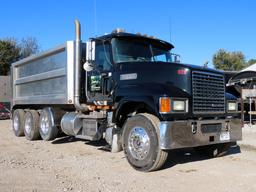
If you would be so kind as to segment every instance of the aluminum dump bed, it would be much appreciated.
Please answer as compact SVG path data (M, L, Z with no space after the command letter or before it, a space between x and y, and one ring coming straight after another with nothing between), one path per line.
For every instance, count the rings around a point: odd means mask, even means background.
M74 69L75 47L75 41L68 41L63 45L58 47L34 56L29 57L17 62L12 65L13 97L13 105L24 104L74 104Z

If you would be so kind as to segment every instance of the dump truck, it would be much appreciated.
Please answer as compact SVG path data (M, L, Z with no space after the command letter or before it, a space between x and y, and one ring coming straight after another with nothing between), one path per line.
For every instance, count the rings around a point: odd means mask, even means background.
M237 108L237 98L231 94L226 92L224 74L219 71L194 65L182 64L176 55L171 52L174 47L172 44L160 39L145 35L128 33L120 29L115 30L111 33L102 36L89 38L85 43L81 41L80 22L75 20L76 38L72 41L68 41L64 44L48 51L29 57L12 64L13 99L12 104L12 111L13 131L16 136L24 136L29 140L42 139L47 141L55 139L60 133L91 141L98 141L104 138L112 152L124 151L125 156L131 166L137 170L146 172L160 169L167 159L168 151L183 148L193 148L199 152L214 156L220 155L227 151L231 144L242 138L240 117Z

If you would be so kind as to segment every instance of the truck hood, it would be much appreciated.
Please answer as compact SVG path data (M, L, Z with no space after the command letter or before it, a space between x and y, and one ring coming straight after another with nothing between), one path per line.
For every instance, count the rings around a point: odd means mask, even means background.
M116 79L120 80L119 84L123 87L137 87L138 89L147 87L147 90L151 90L148 92L153 92L166 95L174 95L178 97L183 95L180 94L182 93L191 95L191 81L192 83L191 77L192 71L201 71L211 73L215 73L222 74L221 72L213 69L201 67L194 65L176 63L156 62L128 62L126 63L119 63L118 71ZM129 76L130 73L135 78L127 79L120 78L126 75ZM157 89L154 92L153 89Z
M177 63L163 62L129 62L125 62L123 63L119 63L120 68L127 68L125 69L132 68L136 68L140 66L147 68L151 68L153 66L158 68L158 70L163 70L167 68L169 69L178 68L187 68L191 70L191 71L196 70L208 72L213 73L223 74L223 72L218 70L206 67L199 66L197 65L181 63Z
M192 70L196 70L208 72L213 73L223 74L223 72L218 70L206 67L204 67L196 65L191 64L177 63L167 63L169 64L173 65L172 64L179 66L179 65L185 67L190 68Z

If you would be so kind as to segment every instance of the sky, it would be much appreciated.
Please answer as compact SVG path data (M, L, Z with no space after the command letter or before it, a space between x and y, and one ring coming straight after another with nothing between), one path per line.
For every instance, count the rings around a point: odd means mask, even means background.
M256 4L256 0L40 0L8 0L0 2L0 39L11 37L20 40L27 37L35 37L40 45L41 50L46 50L64 43L65 41L74 39L74 19L80 20L82 28L82 40L85 41L91 37L99 36L112 31L116 28L123 28L128 32L152 35L164 40L171 42L175 47L173 52L181 55L181 61L185 63L201 65L208 61L211 68L212 66L212 57L220 48L230 51L239 51L243 52L247 60L256 58L256 15L255 10Z

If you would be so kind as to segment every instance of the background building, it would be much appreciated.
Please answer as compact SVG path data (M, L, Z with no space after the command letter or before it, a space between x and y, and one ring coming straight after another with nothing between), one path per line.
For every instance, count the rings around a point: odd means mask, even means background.
M251 122L256 120L256 64L254 64L244 69L229 79L227 86L228 89L232 89L238 93L238 95L241 99L240 100L240 108L242 117L245 121L249 121Z
M6 111L6 107L9 111L10 108L11 96L11 87L10 76L0 76L0 111L1 113Z

